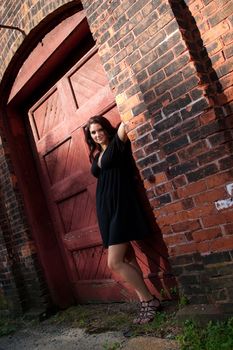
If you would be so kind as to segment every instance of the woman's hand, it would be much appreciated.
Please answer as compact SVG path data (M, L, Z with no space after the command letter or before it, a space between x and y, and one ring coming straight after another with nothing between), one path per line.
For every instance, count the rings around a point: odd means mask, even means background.
M119 137L121 141L126 142L128 138L127 134L125 130L125 126L124 122L121 122L121 123L118 129L117 134L118 132L118 137Z

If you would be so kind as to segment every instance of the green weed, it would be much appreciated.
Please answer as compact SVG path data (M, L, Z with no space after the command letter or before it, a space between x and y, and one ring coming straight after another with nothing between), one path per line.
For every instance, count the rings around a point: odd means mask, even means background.
M18 327L17 323L16 322L12 320L7 318L2 318L4 319L0 319L0 336L7 335L11 333L15 332Z
M181 308L189 304L189 300L188 299L185 295L181 295L179 301L179 308Z
M171 287L170 290L171 295L176 296L178 295L178 290L176 286L175 287Z
M207 326L203 328L198 326L192 321L188 321L185 323L181 334L176 337L179 342L182 350L233 350L233 317L227 321L223 322L209 322Z
M121 345L119 342L115 342L111 343L107 342L103 345L103 349L106 350L115 350L120 349Z

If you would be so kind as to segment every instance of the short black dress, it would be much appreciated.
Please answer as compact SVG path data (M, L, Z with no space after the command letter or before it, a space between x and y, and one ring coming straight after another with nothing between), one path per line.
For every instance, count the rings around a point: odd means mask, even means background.
M93 175L98 178L97 182L96 197L97 216L104 247L107 248L108 246L135 240L140 240L146 237L151 231L143 209L139 200L138 193L136 189L136 181L135 164L132 156L130 140L125 142L121 141L117 133L110 142L102 156L101 163L101 169L98 165L99 152L94 158L91 169Z

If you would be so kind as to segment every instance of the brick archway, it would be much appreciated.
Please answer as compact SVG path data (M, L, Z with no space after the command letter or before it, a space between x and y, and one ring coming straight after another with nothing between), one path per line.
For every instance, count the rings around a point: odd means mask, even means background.
M46 90L57 77L51 67L55 68L60 54L65 59L69 60L72 65L72 57L71 52L82 39L85 33L89 33L88 26L82 11L72 14L68 12L71 16L66 19L63 18L63 31L64 37L60 37L59 40L54 40L53 35L55 35L60 21L50 35L46 36L41 41L39 36L38 48L43 48L43 40L51 44L49 48L44 54L48 55L48 61L43 55L42 51L38 57L29 56L25 62L29 62L26 69L26 80L22 79L22 73L24 73L24 65L22 66L13 86L5 110L2 114L4 121L4 128L11 153L11 158L16 176L15 180L20 191L23 196L24 207L27 215L26 226L28 222L32 236L29 234L24 237L24 253L33 259L37 255L40 264L33 267L38 271L34 274L44 274L49 289L49 293L52 299L52 303L61 307L65 307L73 303L75 299L68 275L66 266L53 231L53 226L50 218L49 218L45 200L38 175L34 157L31 151L28 138L28 131L25 125L25 116L29 107L33 102L35 96L41 96L44 91L37 89L49 69L52 72L51 79L45 87ZM41 304L50 303L46 294L46 288L43 282L43 278L41 275L39 285L36 287L42 289L37 293L42 295L42 299ZM20 293L18 303L20 304L27 295L26 290L30 285L21 277L20 285L25 284ZM17 241L12 242L13 248L20 258L22 251L21 243L17 247ZM68 48L65 51L61 44L63 40L68 37L66 44ZM36 59L38 66L34 64L33 69L30 64L30 59ZM31 306L28 298L28 305L23 306L23 312ZM44 59L46 63L40 67L40 59ZM21 262L18 260L18 270ZM39 271L42 265L43 272ZM13 67L10 73L14 73ZM8 93L5 89L5 97ZM29 228L24 228L28 232ZM27 253L25 250L27 246Z

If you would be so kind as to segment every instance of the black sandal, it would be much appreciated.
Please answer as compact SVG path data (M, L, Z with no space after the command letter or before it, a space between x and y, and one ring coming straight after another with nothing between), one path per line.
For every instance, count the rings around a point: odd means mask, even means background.
M153 299L150 300L146 302L147 301L142 301L141 304L141 306L138 317L133 320L133 323L136 324L145 324L150 322L153 321L156 314L156 312L160 311L161 309L161 304L159 300L154 295Z

